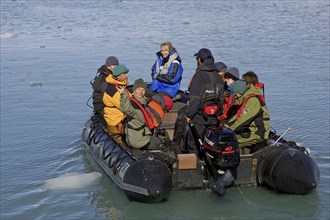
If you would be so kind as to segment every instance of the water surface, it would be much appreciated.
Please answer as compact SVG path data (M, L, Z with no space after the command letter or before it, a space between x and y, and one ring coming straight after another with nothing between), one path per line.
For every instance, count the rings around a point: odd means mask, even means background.
M289 1L190 1L186 0L172 1L118 1L20 0L1 0L1 160L1 219L171 219L329 219L330 193L329 86L330 79L329 72L329 0ZM144 204L128 201L124 195L98 166L87 152L81 140L81 129L93 110L85 105L92 92L89 82L95 75L96 71L104 62L107 56L114 55L130 68L129 77L131 82L138 78L150 79L150 70L160 45L163 41L171 41L183 59L184 74L181 89L185 90L197 66L193 54L203 47L210 48L216 60L239 68L241 74L253 69L266 86L266 98L271 117L272 127L280 134L290 127L287 138L309 148L321 170L321 184L315 191L307 195L291 195L281 194L259 187L230 188L224 197L220 197L209 191L176 191L171 193L167 201L157 204ZM100 182L85 187L63 190L51 190L42 186L46 180L57 178L69 173L88 173L97 172L102 174Z

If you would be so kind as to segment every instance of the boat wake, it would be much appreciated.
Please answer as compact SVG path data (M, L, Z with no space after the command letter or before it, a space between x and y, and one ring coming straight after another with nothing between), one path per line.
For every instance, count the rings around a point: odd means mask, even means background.
M58 177L51 179L46 180L43 184L43 187L47 189L54 190L64 190L81 189L86 188L90 186L98 184L100 182L102 174L97 172L92 172L90 173L68 173Z

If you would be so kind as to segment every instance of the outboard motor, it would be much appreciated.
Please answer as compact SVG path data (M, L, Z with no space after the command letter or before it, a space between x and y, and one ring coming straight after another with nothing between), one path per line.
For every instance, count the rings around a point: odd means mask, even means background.
M219 128L210 128L206 129L204 137L204 150L207 156L211 163L217 170L222 169L222 170L227 169L237 168L240 163L240 152L238 142L236 138L235 133L231 130L227 128L217 127Z
M213 180L209 184L210 189L218 194L223 195L226 187L230 186L234 183L236 176L236 169L240 163L240 152L238 142L236 138L235 133L231 130L227 128L217 127L219 128L209 128L205 130L204 137L204 141L203 146L206 158L210 163L214 170L213 175Z

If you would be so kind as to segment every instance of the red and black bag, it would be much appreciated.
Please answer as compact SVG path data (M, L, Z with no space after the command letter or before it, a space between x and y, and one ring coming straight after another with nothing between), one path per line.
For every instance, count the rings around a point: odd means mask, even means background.
M219 109L218 105L205 105L203 108L203 112L204 116L218 116L219 114Z

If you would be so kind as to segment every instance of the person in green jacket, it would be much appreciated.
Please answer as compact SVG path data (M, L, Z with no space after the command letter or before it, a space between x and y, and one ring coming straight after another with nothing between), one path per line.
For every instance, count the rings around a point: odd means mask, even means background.
M255 87L252 84L249 88L242 80L238 80L233 84L231 92L232 96L236 99L237 103L240 107L236 114L237 115L232 116L224 126L225 127L229 128L235 132L242 154L247 154L252 153L251 150L252 145L253 145L266 141L268 138L270 130L270 118L268 110L266 105L262 100L262 94L260 89Z
M147 126L146 117L149 116L145 114L150 111L148 111L148 103L149 99L145 95L147 86L143 79L137 79L134 83L132 97L130 97L126 89L123 87L118 86L116 87L119 93L121 93L120 100L120 110L127 116L126 135L126 142L130 147L135 148L150 150L160 150L167 149L167 150L171 147L171 143L169 143L169 140L159 137L153 135L152 130Z

